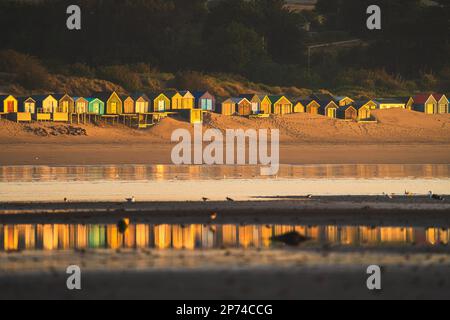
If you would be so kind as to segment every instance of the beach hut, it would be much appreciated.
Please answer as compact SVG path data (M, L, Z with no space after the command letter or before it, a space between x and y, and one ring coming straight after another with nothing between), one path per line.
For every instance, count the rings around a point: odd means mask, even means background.
M75 108L73 113L76 114L86 114L88 111L88 107L89 101L86 99L82 97L74 97Z
M272 95L268 97L270 101L272 106L272 113L282 115L292 113L293 106L291 101L284 96L282 95Z
M238 98L244 98L251 102L251 109L253 114L257 114L260 113L260 109L261 101L260 97L256 94L243 94L238 96L240 97Z
M271 100L270 100L269 96L265 95L267 96L261 96L260 98L261 102L260 107L260 113L265 114L271 114L272 106Z
M377 106L377 109L384 110L382 109L387 109L400 108L405 109L406 107L406 105L405 100L403 100L396 98L378 98L374 101Z
M302 104L304 106L306 114L307 113L309 113L314 115L318 115L319 113L320 104L315 100L309 99L300 99L298 102Z
M354 100L346 96L336 96L335 95L334 100L339 106L340 107L350 105L355 102Z
M295 100L292 101L295 101L293 107L293 112L296 113L304 113L306 112L306 108L303 104L299 99Z
M108 115L118 115L123 113L123 103L121 99L117 93L116 92L112 92L109 96L107 94L106 99L101 99L106 102L106 110L105 114Z
M135 114L135 102L133 98L131 96L127 95L121 95L120 97L122 101L123 105L123 114Z
M152 105L152 111L155 112L167 112L170 110L171 100L163 93L156 93L154 94L150 94L149 97L151 101Z
M352 104L352 106L356 109L357 113L357 119L360 121L369 120L371 119L371 115L372 103L374 102L368 101L370 102L361 101L357 101Z
M90 115L103 115L105 112L105 103L101 100L98 98L89 98L85 99L88 101L88 112L86 112Z
M319 105L320 103L319 114L320 114L333 119L337 118L337 111L339 108L339 106L332 100L330 101L318 101Z
M214 111L215 107L215 97L207 91L197 91L199 92L194 92L193 95L195 98L195 104L196 108L206 111Z
M358 113L354 106L349 105L347 106L339 107L337 110L337 118L344 119L342 120L350 121L357 120L358 116Z
M56 94L52 96L58 100L58 105L56 111L56 112L61 113L75 113L74 106L74 99L70 96L67 94Z
M236 109L238 114L242 116L248 116L252 114L252 105L250 101L248 99L244 98L232 98L232 100L234 100L236 104Z
M57 110L58 106L58 100L52 95L37 95L39 96L35 96L31 97L36 101L36 107L35 120L40 121L51 121L53 113Z
M183 105L183 97L178 91L174 90L169 90L163 92L166 97L170 99L171 109L174 110L178 110L182 109Z
M440 114L445 114L449 112L449 107L448 109L449 102L448 98L443 94L433 94L433 96L437 102L437 113Z
M220 114L228 116L234 115L236 112L236 103L234 99L232 98L230 98L225 100L220 103L220 110L218 110Z
M437 112L437 106L438 102L437 101L433 96L432 94L420 94L418 95L417 95L413 98L414 102L413 108L415 111L422 112L426 114L436 114Z
M405 109L409 110L409 111L413 110L414 101L412 97L403 97L398 99L402 100L400 101L405 101Z
M193 94L189 91L185 90L183 91L179 91L179 93L182 97L182 108L180 109L193 109L195 104L195 98Z
M149 101L150 103L149 97L145 94L134 94L132 97L135 103L135 111L137 114L141 114L148 113L149 111Z
M36 111L36 101L31 97L22 97L18 99L18 108L19 112L34 114Z
M0 98L0 113L5 114L13 113L17 113L18 111L18 101L14 96L10 95L1 95Z

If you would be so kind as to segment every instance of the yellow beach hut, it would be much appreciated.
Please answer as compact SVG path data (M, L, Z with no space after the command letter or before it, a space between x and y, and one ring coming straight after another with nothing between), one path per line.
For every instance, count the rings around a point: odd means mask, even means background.
M0 113L2 114L17 113L18 111L18 101L14 96L10 95L1 95L0 98Z
M405 109L406 107L406 105L405 100L394 98L378 98L374 100L377 105L377 108L381 110L386 109L400 108Z
M260 112L261 99L260 98L257 94L243 94L238 96L240 97L238 98L244 98L251 102L251 110L253 114L259 114Z
M273 114L277 114L281 115L288 114L292 113L293 106L291 101L289 99L282 95L272 95L268 97L270 101L272 106L272 110Z
M337 111L339 108L339 106L333 101L326 102L322 101L317 102L320 104L319 113L320 114L332 119L338 118L337 117Z
M363 101L358 101L352 104L352 106L356 109L357 113L357 117L358 121L362 121L369 120L371 119L371 115L372 105L371 101L367 102Z
M180 109L194 109L195 102L195 98L193 94L189 91L185 90L183 91L179 91L179 93L182 97L182 108Z
M272 104L270 99L269 96L265 95L267 96L262 96L260 97L261 101L260 108L260 113L265 114L271 114L272 108Z
M293 108L293 112L296 113L305 113L306 109L306 108L300 100L295 100Z
M152 108L153 112L166 112L170 111L171 105L171 100L163 93L159 93L161 94L152 94L149 96L151 101L153 105Z
M440 114L444 114L449 113L449 101L447 97L443 94L433 94L433 96L437 102L437 113Z
M33 114L36 112L36 101L31 97L22 97L18 99L18 108L19 112Z
M51 121L53 113L57 111L58 105L58 100L52 95L38 95L40 96L35 96L31 97L36 101L36 112L34 116L36 121Z
M339 105L339 107L350 105L355 102L354 100L346 96L335 96L334 98L335 102Z
M183 97L178 91L174 90L166 90L168 91L164 91L163 93L166 97L170 99L170 105L172 110L178 110L182 109L183 105Z
M416 95L413 99L414 101L413 110L415 111L422 112L426 114L436 114L437 112L437 106L438 102L437 101L432 94L418 94L420 95Z
M228 116L234 115L236 112L236 103L233 98L229 98L220 103L220 114Z
M133 98L131 96L127 95L121 95L120 97L122 101L123 105L123 114L135 114L135 102Z
M149 99L147 95L145 94L134 94L132 97L135 103L135 112L138 114L144 114L149 112Z

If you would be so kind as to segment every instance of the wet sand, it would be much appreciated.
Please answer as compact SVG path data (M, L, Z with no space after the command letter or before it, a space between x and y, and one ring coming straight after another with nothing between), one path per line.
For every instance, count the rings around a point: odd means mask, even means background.
M121 218L130 218L132 223L175 224L204 224L211 223L211 213L217 213L214 224L290 224L295 225L302 224L365 225L416 226L427 227L431 225L441 227L450 227L450 197L443 201L432 200L427 197L413 197L399 196L390 201L382 196L362 196L316 197L309 199L303 196L293 198L261 201L215 202L139 202L135 203L117 202L32 203L25 202L7 203L0 203L0 223L38 223L39 221L49 223L115 223Z
M171 251L143 250L98 251L34 253L0 254L0 299L181 299L185 300L200 299L378 299L448 299L450 295L450 255L437 252L367 252L358 251L336 252L284 248L273 250L239 250L233 249L198 251ZM65 271L68 265L80 265L82 272L82 291L68 291L65 285L67 278ZM375 292L367 290L367 267L373 264L382 265L382 290Z
M174 145L161 143L136 143L131 141L122 143L84 143L57 141L50 143L32 143L22 142L18 144L0 144L0 165L103 165L126 164L171 164L171 152ZM450 164L450 144L446 143L427 144L423 143L338 143L329 144L325 143L282 143L280 147L280 163L285 164L409 164Z
M450 297L450 255L448 246L423 247L419 246L370 248L362 247L349 248L328 246L311 246L307 243L293 248L277 245L268 249L243 249L231 248L195 250L126 249L0 252L0 299L267 299L444 299ZM113 223L126 216L133 223L169 224L175 223L222 224L232 223L241 225L275 223L279 224L334 225L413 226L450 228L450 200L440 202L421 197L397 197L392 200L381 197L318 197L311 200L301 197L297 199L247 202L111 203L0 203L0 224L65 223ZM82 271L82 290L75 292L66 290L66 268L70 265L79 265ZM382 291L373 292L366 289L367 267L374 264L382 266ZM217 219L211 220L211 212L217 212Z

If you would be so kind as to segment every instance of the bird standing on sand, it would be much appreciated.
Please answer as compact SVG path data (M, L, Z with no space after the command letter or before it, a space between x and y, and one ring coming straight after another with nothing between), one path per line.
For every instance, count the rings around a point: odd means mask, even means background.
M387 198L392 200L393 198L394 197L390 194L384 193L383 191L383 195Z
M217 218L217 213L213 212L212 214L211 212L210 219L212 220L216 220Z
M203 202L205 202L209 201L209 198L204 197L202 198Z
M68 201L68 199L66 198L64 198L64 202L67 203Z
M311 240L311 238L302 235L295 231L287 233L286 233L282 235L276 236L271 237L270 240L274 242L279 242L289 246L296 246L300 245L300 244Z
M443 201L446 199L441 196L435 194L431 191L429 191L429 198L434 200Z
M117 222L118 231L123 234L124 233L125 233L129 226L130 222L131 221L127 218L122 218L124 219L119 220L118 224Z
M227 197L226 200L230 202L234 202L234 199L233 199L229 197Z
M312 199L313 195L311 194L310 194L305 197L308 199Z
M405 190L405 196L412 196L415 195L407 190Z
M130 198L126 198L125 200L129 203L135 203L136 201L135 197L133 196Z

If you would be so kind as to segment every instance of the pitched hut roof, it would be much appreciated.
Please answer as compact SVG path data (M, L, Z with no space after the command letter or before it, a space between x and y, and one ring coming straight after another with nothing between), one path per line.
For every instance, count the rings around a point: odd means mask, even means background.
M419 94L412 98L416 104L422 104L426 103L426 102L432 95L433 94L429 94L425 93L427 94Z

